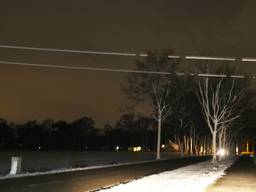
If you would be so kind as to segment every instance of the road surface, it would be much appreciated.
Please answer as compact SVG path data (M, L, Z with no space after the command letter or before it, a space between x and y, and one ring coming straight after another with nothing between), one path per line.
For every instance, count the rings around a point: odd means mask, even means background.
M208 157L189 157L191 158L175 159L158 161L114 167L105 168L63 173L53 174L48 175L34 176L19 178L15 178L0 180L0 191L7 192L79 192L92 191L103 187L115 185L122 182L127 182L131 180L155 173L174 169L190 164L203 161L210 158Z
M227 171L225 176L214 184L208 187L207 192L255 192L256 190L256 166L253 161L253 158L247 157L240 157Z

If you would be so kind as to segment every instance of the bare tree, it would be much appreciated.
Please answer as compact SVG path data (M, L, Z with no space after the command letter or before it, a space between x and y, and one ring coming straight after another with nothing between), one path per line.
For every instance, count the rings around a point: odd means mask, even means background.
M131 99L140 102L147 102L151 103L153 111L153 116L156 121L158 125L157 132L157 142L156 159L160 159L161 139L161 129L163 121L167 118L171 111L172 107L170 103L170 99L172 87L176 70L177 60L171 59L167 56L173 53L169 51L164 51L159 54L157 53L149 52L147 56L144 61L137 61L137 67L139 70L156 71L161 71L170 72L170 75L143 74L139 74L133 75L128 76L128 87L126 87L125 91Z
M219 79L209 79L209 77L205 77L198 81L198 86L199 90L197 95L203 111L204 116L211 133L212 137L212 153L213 155L212 162L215 162L217 159L217 149L216 145L217 135L219 132L221 137L223 135L224 127L226 130L228 124L237 119L240 115L236 109L237 105L240 100L242 95L242 91L237 89L235 86L235 80L232 80L232 83L226 83L223 78Z
M169 84L165 85L164 86L163 82L158 82L152 81L152 86L154 98L154 116L153 114L154 119L158 122L157 143L157 152L156 159L160 159L161 138L161 130L162 122L166 119L169 114L171 110L171 107L169 103L168 105L168 100L170 89L171 88L167 85Z

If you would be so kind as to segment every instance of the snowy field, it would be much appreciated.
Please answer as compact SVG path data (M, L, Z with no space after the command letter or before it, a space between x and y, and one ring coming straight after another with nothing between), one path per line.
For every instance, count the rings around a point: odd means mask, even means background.
M156 157L154 152L140 152L136 153L132 152L126 152L104 151L79 151L75 152L71 151L51 151L47 152L43 151L37 151L33 152L25 151L20 152L8 151L0 151L0 178L8 174L10 170L12 156L22 156L23 173L27 173L50 172L76 170L83 168L93 167L97 166L108 165L117 165L115 164L134 162L152 160ZM167 159L178 158L180 155L176 153L164 152L162 154L163 159Z
M169 191L178 192L203 192L207 187L225 174L225 170L230 166L231 166L234 160L229 160L213 165L211 161L207 161L187 166L175 170L159 173L161 174L156 174L139 179L133 181L125 184L121 184L107 189L101 190L101 192L129 192L133 191L146 192L171 192Z

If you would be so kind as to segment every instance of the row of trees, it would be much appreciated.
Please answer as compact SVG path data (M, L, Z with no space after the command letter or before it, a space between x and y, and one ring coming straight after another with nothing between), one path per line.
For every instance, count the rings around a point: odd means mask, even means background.
M155 119L132 113L128 113L121 116L114 126L107 124L103 128L96 128L92 119L87 117L81 118L72 122L60 121L55 121L48 119L41 121L31 121L21 124L10 123L3 119L0 119L0 149L12 149L35 150L98 150L114 150L118 145L120 150L126 150L132 146L141 146L143 150L151 151L156 149L156 142L157 124ZM195 153L190 144L192 134L199 146L199 136L207 138L207 133L204 129L198 130L193 129L193 127L186 125L186 119L182 119L183 123L182 127L180 127L180 121L173 119L167 119L162 125L162 130L161 134L162 142L166 147L171 142L180 144L180 137L184 138L184 147L186 152Z
M205 133L203 137L200 136L201 146L205 146L204 142L211 140L211 151L213 155L213 162L217 161L217 145L219 150L230 148L235 141L241 126L241 116L248 106L253 93L249 91L249 85L247 80L236 81L232 78L201 76L193 76L182 74L180 77L177 71L180 60L169 58L173 51L164 51L160 53L149 52L145 60L137 62L137 69L141 71L151 71L151 73L147 73L133 74L128 76L128 85L125 89L128 97L139 103L143 102L152 104L152 116L158 124L156 159L160 159L161 133L163 122L178 122L179 125L173 126L171 128L178 128L179 138L178 142L180 147L181 154L183 156L184 142L191 144L190 149L194 149L197 143L196 139L201 133ZM229 75L235 71L226 64L212 66L210 63L200 63L195 69L198 74L203 73L213 73ZM186 142L186 136L189 136L190 140ZM202 151L207 150L207 147L203 147ZM211 137L209 139L209 132Z
M96 135L96 130L94 127L94 121L90 118L84 117L69 123L63 121L59 121L55 122L51 119L47 119L41 122L35 121L29 121L23 124L8 123L6 120L0 119L0 148L5 149L9 148L34 149L80 149L85 147L88 142L89 138L86 137L90 135L90 138Z
M0 119L0 149L15 149L38 150L61 150L59 149L67 150L114 150L118 145L120 149L126 150L131 146L141 146L145 149L150 150L154 150L155 136L156 130L154 124L154 120L143 116L131 113L122 115L120 119L116 122L114 126L107 124L103 128L96 128L93 119L86 117L78 119L72 122L60 121L55 121L48 119L41 121L31 121L21 124L10 123L3 119Z

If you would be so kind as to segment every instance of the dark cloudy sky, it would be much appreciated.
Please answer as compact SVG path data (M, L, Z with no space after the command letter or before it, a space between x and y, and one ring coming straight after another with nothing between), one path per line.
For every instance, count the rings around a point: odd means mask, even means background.
M0 44L56 48L77 49L101 51L115 51L140 53L152 49L173 48L178 55L201 55L209 52L213 55L227 57L256 57L256 27L255 23L256 15L256 2L240 0L128 0L74 0L70 1L65 0L55 1L50 0L38 1L31 0L25 1L15 0L17 1L2 1L0 7ZM72 120L84 115L93 117L99 126L108 123L112 123L120 117L119 107L126 102L125 96L120 89L125 82L125 74L99 72L40 69L0 65L0 116L9 120L20 121L31 119L43 119L49 117L56 119L63 119ZM135 60L127 57L98 56L90 55L55 53L0 49L0 60L26 62L69 65L128 68L133 67ZM256 72L256 67L247 64L250 73Z

